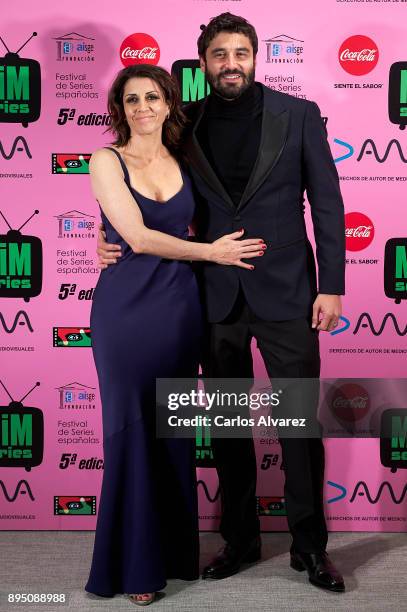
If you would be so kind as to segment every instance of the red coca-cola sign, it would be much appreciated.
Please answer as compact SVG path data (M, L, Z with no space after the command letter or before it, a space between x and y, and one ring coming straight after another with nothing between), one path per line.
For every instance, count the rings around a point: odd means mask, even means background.
M375 42L367 36L360 35L356 35L350 37L343 42L339 50L338 58L343 69L350 74L358 76L367 74L374 69L378 61L379 55L379 51Z
M346 383L336 389L332 397L331 406L334 413L339 419L350 422L354 422L359 420L367 414L370 408L370 398L368 392L361 385L354 383Z
M158 64L160 57L160 50L157 41L150 35L143 33L135 33L125 38L120 47L120 59L125 67L136 64Z
M351 251L359 251L368 247L371 243L374 237L375 232L373 223L369 217L362 213L358 212L350 212L345 215L345 226L346 250Z

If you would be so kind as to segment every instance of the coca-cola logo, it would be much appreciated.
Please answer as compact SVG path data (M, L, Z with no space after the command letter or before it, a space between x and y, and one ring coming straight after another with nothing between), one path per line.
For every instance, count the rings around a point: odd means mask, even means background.
M339 419L352 422L362 419L368 412L370 408L370 398L368 392L360 385L356 383L346 383L336 389L332 397L331 406L334 413Z
M358 76L367 74L374 69L378 61L379 55L379 51L375 42L367 36L360 35L356 35L350 37L343 42L339 50L338 58L343 69L350 74Z
M345 215L345 228L346 250L351 251L359 251L368 247L373 240L375 231L373 223L369 217L362 213L358 212L350 212Z
M157 41L150 35L143 33L135 33L125 38L120 47L120 59L125 67L136 64L158 64L160 57L160 50Z

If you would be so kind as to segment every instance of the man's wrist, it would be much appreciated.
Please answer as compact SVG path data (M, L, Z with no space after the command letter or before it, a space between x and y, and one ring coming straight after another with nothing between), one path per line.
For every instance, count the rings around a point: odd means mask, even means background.
M213 243L201 243L203 247L203 250L204 254L202 258L204 261L208 261L212 262L216 260L214 259L215 255L214 251L215 251Z

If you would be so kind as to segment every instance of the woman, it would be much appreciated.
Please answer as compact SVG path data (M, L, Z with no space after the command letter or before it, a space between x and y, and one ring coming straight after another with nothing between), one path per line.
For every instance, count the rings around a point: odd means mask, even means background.
M91 317L93 348L102 400L104 452L104 471L90 577L84 589L106 597L126 592L134 603L143 605L153 602L155 592L166 586L166 578L196 579L198 575L198 530L193 441L185 439L155 439L155 378L192 377L197 374L202 322L197 286L190 262L201 260L247 268L253 267L240 260L258 256L262 251L260 239L240 240L242 231L227 235L211 244L195 243L187 240L188 228L194 214L194 201L189 177L178 161L177 152L184 121L177 88L170 75L160 67L148 65L126 67L117 76L109 92L108 103L112 121L111 129L116 137L113 147L100 149L91 156L90 170L93 193L99 203L108 241L121 245L122 255L118 264L102 271L94 295Z

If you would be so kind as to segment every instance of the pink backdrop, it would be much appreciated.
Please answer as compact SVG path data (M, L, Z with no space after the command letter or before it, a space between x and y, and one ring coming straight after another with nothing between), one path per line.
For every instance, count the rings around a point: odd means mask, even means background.
M102 437L100 398L91 349L85 346L54 346L53 328L86 328L89 324L90 298L98 276L95 252L95 230L99 217L87 175L58 172L58 159L53 154L88 154L110 141L98 125L78 125L79 115L106 114L106 92L113 76L122 66L119 50L125 38L135 32L153 36L160 49L160 65L168 69L178 59L195 59L199 25L227 9L250 20L257 29L259 40L256 79L264 84L317 102L326 121L333 157L347 157L337 163L347 213L361 213L349 218L348 231L366 224L365 236L354 236L348 252L347 293L343 300L344 318L336 335L321 335L323 376L333 378L360 377L396 378L405 376L405 355L396 349L406 349L407 318L405 301L397 305L383 293L384 246L389 238L405 236L405 191L407 147L406 133L389 121L387 106L389 70L392 64L407 60L405 48L406 3L320 0L308 4L298 0L268 3L261 0L223 1L169 0L161 5L125 2L56 4L48 0L35 5L25 0L9 5L0 33L11 51L16 51L34 30L38 33L18 55L40 62L42 90L41 117L25 128L19 123L0 122L1 210L13 229L19 228L36 209L40 210L21 231L40 238L44 251L42 292L27 303L21 298L0 298L0 378L17 401L38 381L42 384L22 403L42 410L44 421L43 460L30 470L0 463L0 529L94 529L101 481ZM326 492L328 525L331 530L406 531L406 471L392 472L381 464L378 440L327 440ZM280 447L266 436L257 446L259 463L258 506L272 507L271 515L261 517L263 530L286 530L284 507ZM219 513L216 474L214 468L198 468L201 529L216 529ZM339 50L357 44L356 35L368 36L374 43L374 59L338 60ZM9 398L0 387L0 401L6 414ZM265 376L263 364L255 354L257 375ZM61 284L68 284L71 294L60 300ZM57 122L63 108L70 118L63 126ZM0 217L0 233L7 233L6 223ZM351 75L347 69L365 72ZM0 93L5 81L0 74ZM372 406L380 399L370 398Z

